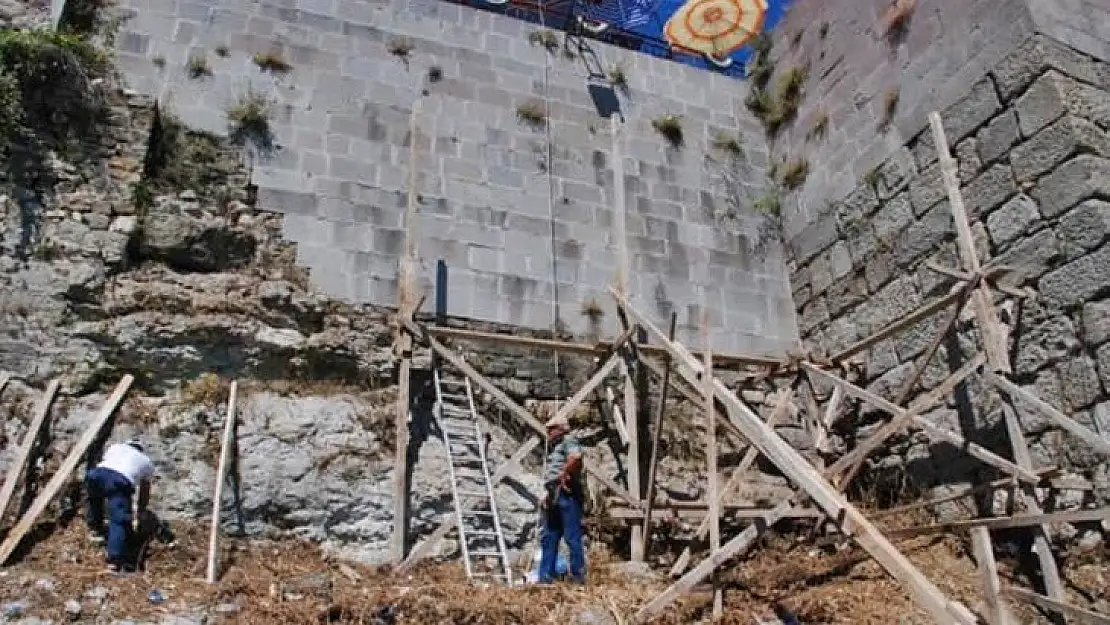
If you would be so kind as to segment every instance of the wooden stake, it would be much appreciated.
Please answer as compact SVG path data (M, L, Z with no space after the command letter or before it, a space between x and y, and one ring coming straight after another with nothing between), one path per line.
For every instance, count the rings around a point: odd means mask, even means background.
M729 388L711 376L706 376L712 381L714 394L734 411L744 434L786 477L799 486L832 518L841 519L842 530L850 535L922 605L937 622L975 625L976 619L965 606L950 600L886 539L878 529L819 474L817 470L733 395ZM619 302L654 337L671 352L674 358L696 374L703 374L703 369L689 353L666 337L647 317L640 313L622 296L610 289ZM710 564L710 573L720 562L715 554L705 561ZM790 508L789 504L783 504L783 514ZM727 559L723 548L720 553Z
M134 380L133 376L125 375L109 398L75 445L47 485L38 495L28 510L8 535L6 539L0 546L0 565L6 564L14 551L39 517L64 486L88 449L98 437L102 428L113 414Z
M1000 597L1000 586L995 558L988 529L980 526L972 529L971 534L974 555L980 574L987 610L987 619L990 625L1011 625L1012 621Z
M59 380L52 380L37 404L30 424L13 462L9 467L7 477L0 491L0 520L1 522L18 482L20 476L34 448L35 443L38 439L59 387ZM0 391L7 380L6 374L0 381Z
M216 477L211 520L207 566L207 583L214 584L217 580L219 530L221 521L223 489L230 461L237 418L237 380L231 382L227 409L227 413Z
M718 477L715 402L713 367L707 316L702 319L701 328L704 350L703 391L707 421L707 443L709 515L710 554L717 552L721 548L720 527L720 499L718 489ZM715 622L723 615L723 593L714 578L712 617Z
M964 269L972 273L981 273L981 265L975 248L958 181L958 165L950 154L941 117L936 111L929 113L929 122L938 154L939 163L957 234L957 242ZM972 299L988 363L995 372L1011 373L1011 365L1007 348L1007 334L1002 327L992 303L989 287L981 286L973 292ZM1039 561L1047 593L1051 598L1062 601L1065 596L1062 581L1048 539L1048 527L1034 529L1034 549ZM1034 468L1021 426L1011 404L1003 403L1003 412L1015 461L1022 469L1030 471ZM1036 513L1041 510L1032 487L1025 491L1026 505Z
M650 554L651 536L651 519L652 509L655 497L655 489L663 421L666 413L666 407L670 378L670 360L669 355L664 358L664 371L657 414L652 435L651 454L646 495L647 502L643 522L643 534L644 546L643 551L646 557ZM676 330L677 314L672 312L670 321L669 334L670 339L674 340Z

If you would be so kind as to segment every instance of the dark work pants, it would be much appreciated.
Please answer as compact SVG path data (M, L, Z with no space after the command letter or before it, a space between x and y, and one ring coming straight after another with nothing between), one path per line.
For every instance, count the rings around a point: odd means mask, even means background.
M107 507L108 524L106 542L107 556L110 562L124 562L132 531L132 497L134 493L134 487L126 477L115 470L98 467L87 473L85 481L88 496L87 523L91 531L103 533L104 525L105 507Z
M583 545L582 507L580 499L560 489L556 501L549 502L541 542L542 554L538 576L540 584L554 581L557 557L560 540L566 540L569 553L569 567L572 580L585 583L585 561Z

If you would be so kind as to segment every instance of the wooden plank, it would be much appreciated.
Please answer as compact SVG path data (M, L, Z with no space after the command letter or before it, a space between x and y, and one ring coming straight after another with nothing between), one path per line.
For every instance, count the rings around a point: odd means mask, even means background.
M938 329L934 337L922 356L918 358L911 373L906 379L896 394L893 403L897 405L905 404L914 388L928 367L930 362L944 340L955 326L971 292L973 282L969 282L960 292L960 296L957 300L944 324Z
M825 446L828 440L828 433L831 427L835 422L840 405L844 397L844 392L841 387L836 386L820 421L819 427L814 440L814 448L819 451L826 452Z
M707 419L707 469L709 508L709 534L710 538L709 549L711 555L721 548L720 525L720 495L718 491L718 479L715 400L712 354L708 326L708 317L703 317L701 325L702 340L705 348L704 357L704 369L702 377L705 408ZM723 616L723 594L715 579L713 581L712 620L717 621Z
M1012 620L1001 599L999 578L989 532L984 526L972 528L971 535L974 555L980 575L986 607L988 625L1012 625Z
M595 344L546 339L439 326L427 326L428 333L442 339L492 343L523 348L545 350L583 355L604 355L613 350L614 340L602 340ZM786 359L746 354L714 353L714 359L721 367L755 366L769 368L785 367L788 363ZM639 352L661 359L667 352L659 346L650 344L638 345Z
M873 524L826 481L808 461L785 442L719 380L711 378L716 396L734 410L743 433L786 477L799 486L830 517L838 519L844 532L851 536L939 622L973 625L977 621L965 606L950 600L889 542ZM626 299L610 288L610 291L650 334L672 353L673 357L697 374L704 373L699 363L685 350L671 341L647 318L630 305ZM704 562L708 564L707 574L715 570L719 563L734 553L723 548ZM677 583L688 580L696 571L703 570L699 566ZM652 603L660 610L667 603ZM783 504L782 514L790 508Z
M9 467L6 479L0 491L0 520L2 520L16 488L19 479L39 437L49 413L60 384L58 380L52 380L37 404L27 431L13 461ZM0 382L0 390L4 386ZM6 379L0 381L6 383Z
M759 456L759 449L749 445L737 468L733 471L728 481L720 493L719 498L720 502L743 483L752 465ZM784 392L780 393L780 398L767 421L768 425L773 428L788 415L792 393ZM675 577L682 574L688 566L692 556L692 545L687 545L682 552L670 570L670 576ZM709 519L705 518L696 530L695 540L699 541L704 539L709 530Z
M957 234L957 244L964 270L974 273L981 273L982 269L977 253L965 209L958 179L958 164L950 153L941 117L935 110L928 117L938 156L939 164ZM1007 345L1008 333L999 321L989 288L983 284L973 292L972 299L984 348L991 370L1007 373L1012 371ZM1034 551L1037 555L1048 596L1061 601L1064 596L1063 584L1048 539L1047 527L1033 530ZM1003 402L1003 412L1015 462L1023 469L1031 471L1034 467L1020 424L1012 407ZM1035 511L1040 511L1035 492L1030 488L1024 490L1026 505Z
M1034 408L1061 428L1080 439L1096 450L1104 454L1110 455L1110 441L1077 422L1038 397L1033 393L1016 385L1011 381L1002 376L986 370L983 377L991 384L1014 399L1018 399Z
M1015 481L1011 476L986 483L967 487L957 492L930 499L892 508L875 511L869 514L870 518L875 519L930 507L968 497L983 492L1015 485ZM1053 468L1046 468L1035 471L1042 478L1037 487L1048 487L1060 490L1091 490L1092 486L1088 483L1084 484L1076 482L1060 480L1056 474L1060 470Z
M458 518L455 513L448 513L439 527L424 541L415 547L401 563L394 569L398 573L408 570L419 561L430 555L438 545L456 526ZM491 483L494 488L503 481L510 473L520 470L519 463L543 443L543 439L539 437L533 437L514 452L512 456L500 465L491 477ZM479 499L468 499L463 511L468 512L482 501Z
M977 527L983 527L989 530L997 530L1030 527L1052 523L1096 522L1110 520L1110 506L1096 509L1083 509L1051 513L1027 514L1000 517L982 518L941 523L892 530L888 532L889 537L906 538L948 532L957 532Z
M11 373L4 371L0 371L0 392L2 392L10 380L11 378Z
M97 439L101 429L113 414L134 380L133 376L125 375L68 455L52 478L36 498L28 510L8 534L6 539L0 546L0 565L6 564L12 554L56 495L60 492L69 480L71 475L93 442Z
M938 298L910 313L868 337L860 340L831 357L832 362L840 362L855 355L888 338L904 331L923 320L932 316L949 306L959 298L960 289L956 289L948 294Z
M959 384L958 374L964 375L971 363L976 363L977 359L948 378L942 386L947 392L937 394L936 390L928 395L928 399L907 411L878 396L806 363L800 364L804 369L825 377L834 384L841 385L848 395L870 404L895 416L895 419L882 428L855 450L837 461L834 465L846 470L848 462L855 462L861 454L869 453L882 441L878 440L880 433L888 437L905 427L910 422L932 438L946 441L962 449L970 455L1008 474L1014 475L1024 481L1035 483L1040 480L1035 472L1021 467L974 443L968 441L958 434L936 425L918 414L929 409L929 402L935 403L952 391L947 388ZM981 362L974 366L981 366Z
M605 363L601 368L597 370L594 374L556 413L556 417L565 417L569 418L570 414L606 379L621 362L621 357L617 354L613 354Z
M206 577L209 584L215 584L217 579L219 530L221 521L223 490L229 465L231 460L231 453L237 418L237 381L232 380L230 388L225 424L216 476L216 481L213 499L212 516L210 530Z
M400 320L408 330L425 342L443 358L490 395L516 418L529 427L542 438L546 436L546 429L542 423L537 420L533 414L516 403L506 394L441 343L422 329L418 324L410 320ZM590 462L584 462L584 469L596 480L637 509L642 507L641 502L632 496L612 479L605 475Z
M655 498L655 491L663 422L665 417L670 381L670 356L666 355L663 362L664 371L661 384L660 396L656 419L654 423L651 441L651 452L647 485L645 511L643 517L643 533L644 546L643 550L646 558L650 553L651 539L651 518L653 505ZM677 320L677 313L672 312L670 320L669 333L669 338L673 340L675 336Z
M619 406L612 388L607 386L606 389L606 399L610 406L613 416L614 424L623 444L627 445L630 439L629 435L626 429L623 415Z
M1075 606L1066 602L1048 597L1024 589L1008 586L1003 590L1006 594L1046 609L1070 615L1080 622L1089 625L1110 625L1110 616Z
M656 506L655 512L657 519L672 518L677 518L685 520L699 520L703 522L708 522L708 512L707 505L703 504L701 508L687 507L681 507L675 508L661 503ZM755 508L724 505L720 513L720 517L725 520L736 521L759 519L767 515L771 509L765 508ZM609 519L639 522L643 517L643 512L622 506L607 508L606 515ZM795 507L783 518L802 519L811 519L825 516L820 510L815 508L801 508Z

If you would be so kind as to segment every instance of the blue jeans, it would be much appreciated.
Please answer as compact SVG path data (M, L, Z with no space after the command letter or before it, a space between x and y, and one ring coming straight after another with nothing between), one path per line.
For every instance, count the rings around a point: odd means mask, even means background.
M568 546L570 575L574 580L581 583L585 583L585 560L583 546L582 506L579 500L567 493L560 490L556 501L549 502L541 542L542 553L538 576L540 584L554 581L557 556L560 539L565 540Z
M87 473L85 480L88 498L86 522L93 532L103 533L106 504L109 524L107 531L106 545L107 557L110 562L122 563L125 559L132 531L132 497L134 493L134 487L126 477L115 470L98 467Z

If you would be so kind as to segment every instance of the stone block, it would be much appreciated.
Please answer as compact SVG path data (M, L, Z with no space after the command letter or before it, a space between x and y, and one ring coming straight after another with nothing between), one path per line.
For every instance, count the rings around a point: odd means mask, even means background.
M939 165L934 164L922 171L920 175L916 177L911 181L909 190L911 203L916 215L920 216L947 197Z
M1045 128L1017 147L1011 152L1010 159L1015 176L1019 182L1031 180L1047 172L1076 153L1091 153L1110 158L1110 135L1091 122L1079 117L1066 115L1053 124Z
M807 334L819 326L829 321L829 312L824 298L818 297L811 302L802 309L798 319L799 330L804 334Z
M1006 154L1012 146L1018 142L1020 135L1016 114L1013 110L1007 110L1002 112L976 135L979 151L979 155L983 162L989 164Z
M1021 131L1025 137L1030 137L1043 128L1062 116L1066 111L1061 91L1060 83L1068 79L1057 72L1050 70L1033 84L1026 93L1017 100L1015 107Z
M974 220L985 216L1001 205L1018 191L1010 166L1003 164L996 164L964 186L961 191L963 196L966 210L969 219Z
M955 226L948 203L944 202L936 205L904 231L893 245L893 252L899 267L903 269L908 269L915 265L920 258L932 252L947 239L955 235Z
M1060 377L1064 402L1063 411L1067 414L1089 407L1103 397L1095 362L1086 356L1071 357L1058 365L1058 372Z
M1104 388L1110 389L1110 342L1101 346L1096 353L1099 374Z
M1081 257L1045 275L1039 282L1039 291L1047 306L1058 309L1069 309L1081 305L1086 301L1110 291L1110 271L1106 271L1110 264L1110 246L1105 245L1092 253Z
M880 205L875 189L870 185L865 183L858 186L840 203L838 212L842 223L848 224L857 222L872 214Z
M922 303L912 276L904 276L893 281L883 288L864 304L859 307L853 315L860 327L860 331L865 335L873 333L895 320L912 311Z
M1014 269L999 279L1000 283L1011 286L1024 284L1038 279L1045 274L1062 255L1062 248L1059 240L1053 230L1045 228L1033 235L1017 242L1004 253L997 257L997 263L1009 266Z
M1036 203L1030 198L1024 194L1018 194L987 218L987 227L991 240L995 246L1001 249L1030 230L1033 225L1041 219Z
M969 94L945 110L942 115L946 137L950 145L954 145L973 132L980 126L995 115L1001 105L992 80L988 77L984 77L973 85Z
M834 280L838 280L851 273L853 265L847 245L842 241L837 241L829 251L829 260L830 270Z
M1056 229L1063 244L1065 257L1069 259L1079 256L1099 246L1110 237L1110 202L1096 199L1090 199L1081 203L1062 217Z
M969 137L956 145L953 155L957 162L958 168L958 178L961 183L966 183L973 179L982 169L982 161L979 156L978 149L978 145L976 139Z
M790 241L790 247L796 261L804 263L810 260L833 244L839 238L839 231L835 214L827 213L820 216Z
M875 186L875 191L880 199L885 200L890 198L904 190L909 181L916 171L913 157L909 149L903 148L890 157L876 169L877 178Z
M1110 340L1110 299L1096 302L1089 302L1084 305L1082 316L1082 336L1084 344L1089 347L1097 346Z
M864 277L858 276L853 276L838 281L827 291L826 300L830 315L837 316L865 300L869 293L868 285Z
M1076 157L1060 166L1050 174L1043 177L1038 181L1032 193L1039 205L1042 215L1048 218L1056 217L1082 201L1095 196L1110 197L1110 159L1085 154Z
M871 218L872 227L877 238L881 241L890 242L896 240L899 234L914 221L914 214L909 200L908 193L904 193L887 201Z

